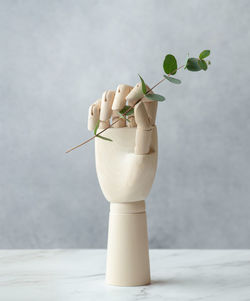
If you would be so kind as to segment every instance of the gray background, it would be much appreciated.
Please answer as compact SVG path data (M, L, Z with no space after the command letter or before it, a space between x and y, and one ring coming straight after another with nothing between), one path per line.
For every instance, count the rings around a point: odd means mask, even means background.
M181 70L177 76L184 82L180 87L164 83L156 91L166 96L167 102L160 104L158 115L159 143L159 165L154 185L147 202L150 248L250 248L250 204L249 200L250 109L250 61L250 1L39 1L0 1L0 101L0 185L0 248L47 248L62 247L97 248L106 246L107 225L109 207L100 190L95 171L93 142L67 155L63 151L91 136L86 127L88 106L99 97L105 89L115 88L120 83L134 84L138 81L137 72L142 75L150 86L162 77L162 62L166 53L174 53L181 64L185 59L187 52L196 57L202 49L211 49L212 65L207 72L193 73Z

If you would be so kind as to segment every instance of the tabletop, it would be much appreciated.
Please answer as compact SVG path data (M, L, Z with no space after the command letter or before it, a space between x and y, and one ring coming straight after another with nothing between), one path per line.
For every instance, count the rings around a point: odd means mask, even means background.
M118 287L105 285L105 266L106 250L72 249L55 249L51 250L0 250L0 301L41 301L67 301L122 300L126 301L135 300L173 300L177 301L196 300L245 301L250 300L250 250L150 250L151 275L152 283L146 286L130 287Z

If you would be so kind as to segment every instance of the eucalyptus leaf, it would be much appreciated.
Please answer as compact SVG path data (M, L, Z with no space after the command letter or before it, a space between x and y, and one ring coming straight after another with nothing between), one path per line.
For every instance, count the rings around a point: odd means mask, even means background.
M172 83L177 84L181 84L181 80L175 78L165 75L164 76L165 78Z
M126 113L127 116L130 115L134 114L134 110L131 106L127 106L125 105L122 110L121 109L119 113L124 114ZM128 110L130 107L131 109L128 111Z
M189 71L198 71L202 70L202 69L199 64L199 59L195 58L189 58L187 62L186 67Z
M199 56L199 57L201 60L209 56L210 54L210 50L205 50L201 52Z
M100 120L98 120L95 127L94 132L95 137L96 136L98 128L99 128Z
M109 138L99 135L95 136L98 138L100 138L107 141L111 141L112 143L113 140Z
M138 75L140 78L142 86L142 90L143 94L146 94L147 92L146 86L144 81L142 77L138 74Z
M129 122L131 121L127 119L124 115L119 112L118 111L119 116L123 119L124 119Z
M201 68L205 71L206 71L208 67L207 68L207 63L203 60L199 60L198 62Z
M146 94L145 96L150 99L156 101L160 101L161 102L165 100L165 97L158 94Z
M165 57L163 64L163 68L166 74L169 74L174 75L177 71L177 63L176 59L173 55L169 54Z

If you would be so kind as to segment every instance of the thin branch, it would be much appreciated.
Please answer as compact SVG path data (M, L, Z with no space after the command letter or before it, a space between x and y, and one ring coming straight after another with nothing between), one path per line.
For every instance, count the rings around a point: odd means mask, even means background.
M86 140L80 144L67 150L66 153L68 153L80 147L89 142L95 138L97 137L108 129L110 128L119 121L119 120L123 118L121 117L115 121L107 127L101 130L98 134L93 136L90 138ZM135 107L135 105L139 103L144 97L144 96L138 100L123 113L122 115L125 117L128 112L133 108ZM164 78L157 83L145 93L145 95L152 91L155 88L163 82L167 78ZM182 65L171 73L167 75L169 76L181 69L186 65Z

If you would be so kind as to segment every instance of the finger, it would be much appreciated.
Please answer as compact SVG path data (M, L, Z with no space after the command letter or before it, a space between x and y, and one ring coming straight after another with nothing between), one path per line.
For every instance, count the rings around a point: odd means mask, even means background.
M136 120L137 126L137 127L142 128L146 130L150 129L152 128L143 102L139 102L134 108L135 122Z
M147 101L143 100L144 105L150 121L151 125L155 125L156 115L157 111L158 103L157 101Z
M99 119L100 111L101 98L93 104L89 107L88 116L88 130L90 131L94 130L97 123Z
M122 118L120 118L120 116L117 111L113 111L112 114L112 123L114 122L116 123L111 126L114 128L118 128L125 127L126 125L126 120Z
M116 91L112 107L112 110L119 111L125 106L126 102L126 97L133 88L134 87L127 85L123 84L119 84L116 90Z
M135 107L134 109L135 119L137 126L135 141L135 154L140 155L149 153L150 149L151 140L152 132L152 127L143 102L139 102Z
M122 118L119 117L121 116L117 113L124 107L126 103L126 97L128 94L132 89L132 87L128 85L121 84L117 87L116 91L112 107L113 112L112 115L112 123L115 122L115 123L112 127L116 128L125 127L126 125L126 120Z
M106 121L110 119L112 114L112 106L114 98L115 92L110 90L103 92L101 103L100 118L101 121Z
M136 84L136 85L130 92L126 97L127 103L129 106L133 106L138 100L142 98L144 99L144 94L142 90L142 86L141 82L139 83ZM146 88L148 92L149 88L146 84ZM148 93L152 93L152 91L151 91Z
M99 125L99 129L105 129L109 127L110 125L110 121L109 120L103 121L100 120Z

